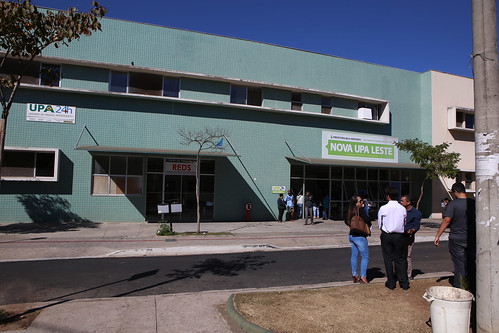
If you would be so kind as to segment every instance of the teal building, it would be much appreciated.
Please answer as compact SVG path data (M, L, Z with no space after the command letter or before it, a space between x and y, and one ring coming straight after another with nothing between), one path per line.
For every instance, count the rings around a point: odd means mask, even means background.
M276 220L278 192L311 192L317 200L329 202L327 213L330 219L343 219L352 195L363 194L377 207L385 202L383 190L388 184L416 197L424 175L405 153L397 151L394 141L418 137L431 143L431 110L430 75L263 43L113 19L102 19L102 31L63 47L47 49L33 64L25 75L8 120L5 156L0 193L0 222L21 222L71 220L102 222L141 222L159 220L158 205L171 200L182 205L182 212L172 215L173 221L194 221L196 217L196 157L198 145L183 145L179 131L199 131L218 129L228 133L216 139L220 147L201 151L200 174L200 209L202 221L244 221L249 214L249 221ZM49 84L42 74L46 68L60 72L60 77ZM22 67L15 60L9 60L6 66L12 72ZM431 198L422 203L423 214L430 214ZM251 212L246 214L247 203L251 203Z

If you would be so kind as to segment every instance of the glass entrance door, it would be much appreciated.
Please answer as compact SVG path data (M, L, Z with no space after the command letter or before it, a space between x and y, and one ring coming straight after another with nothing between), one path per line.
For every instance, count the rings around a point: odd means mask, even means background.
M196 207L196 179L195 175L170 175L165 172L162 158L148 158L146 210L146 221L158 221L161 217L157 211L157 205L171 200L182 204L182 213L165 214L165 219L172 222L195 222L197 218ZM213 220L213 204L214 174L203 174L203 171L207 169L206 164L214 164L213 161L208 161L201 164L200 197L200 208L201 220L208 221Z

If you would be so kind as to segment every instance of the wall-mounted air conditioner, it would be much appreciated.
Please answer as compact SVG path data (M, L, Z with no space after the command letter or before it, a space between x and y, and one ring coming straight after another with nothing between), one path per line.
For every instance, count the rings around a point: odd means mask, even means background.
M358 118L361 119L373 119L372 116L372 111L370 108L362 107L358 109Z

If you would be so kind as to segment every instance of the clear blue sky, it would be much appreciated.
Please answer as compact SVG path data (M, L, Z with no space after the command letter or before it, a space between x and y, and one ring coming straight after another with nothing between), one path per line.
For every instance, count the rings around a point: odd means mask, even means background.
M389 0L269 0L242 1L238 0L159 0L155 1L101 0L101 4L108 9L107 17L116 18L257 41L331 55L420 72L435 70L463 76L472 77L470 58L472 49L471 0L423 0L411 1ZM85 12L90 9L91 0L31 0L35 5L58 9L66 9L72 5Z

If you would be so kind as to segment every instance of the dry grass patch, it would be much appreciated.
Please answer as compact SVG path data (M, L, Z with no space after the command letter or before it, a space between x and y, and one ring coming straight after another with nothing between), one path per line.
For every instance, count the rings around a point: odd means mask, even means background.
M289 333L296 332L378 332L431 332L431 328L427 323L430 318L430 307L428 302L421 297L428 287L435 286L449 286L448 280L439 281L434 279L411 280L411 288L406 291L399 288L392 291L386 288L383 283L373 283L366 285L350 285L338 287L280 292L248 293L235 294L234 299L235 307L248 321L275 332Z

